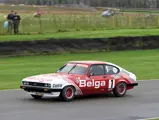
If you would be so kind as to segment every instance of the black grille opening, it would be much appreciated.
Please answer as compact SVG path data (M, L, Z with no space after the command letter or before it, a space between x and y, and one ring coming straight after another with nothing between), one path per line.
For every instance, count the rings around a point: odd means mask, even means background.
M32 86L36 86L45 87L45 83L41 83L33 82L29 82L29 85Z

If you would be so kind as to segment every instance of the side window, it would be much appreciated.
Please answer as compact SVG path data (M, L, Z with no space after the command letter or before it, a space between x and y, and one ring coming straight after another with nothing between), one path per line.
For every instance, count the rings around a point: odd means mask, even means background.
M88 73L95 75L104 75L104 66L102 65L92 65L90 68L90 72Z
M119 71L119 69L113 66L109 65L105 65L105 70L106 74L112 75L113 74L117 74Z

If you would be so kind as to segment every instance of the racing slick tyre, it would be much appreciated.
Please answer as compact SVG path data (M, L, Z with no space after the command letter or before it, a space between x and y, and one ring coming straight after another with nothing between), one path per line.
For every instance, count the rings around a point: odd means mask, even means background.
M34 98L36 99L40 99L44 96L34 95L30 95Z
M68 86L64 87L64 88L61 93L60 96L60 97L62 100L67 102L68 101L72 101L74 99L75 95L75 88L72 86Z
M118 83L113 91L114 95L117 97L121 97L125 96L127 90L127 86L125 82L122 82Z

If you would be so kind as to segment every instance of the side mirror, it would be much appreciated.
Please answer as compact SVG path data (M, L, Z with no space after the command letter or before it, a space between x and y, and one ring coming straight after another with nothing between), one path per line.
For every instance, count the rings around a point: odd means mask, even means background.
M92 76L94 76L94 73L89 73L89 77Z

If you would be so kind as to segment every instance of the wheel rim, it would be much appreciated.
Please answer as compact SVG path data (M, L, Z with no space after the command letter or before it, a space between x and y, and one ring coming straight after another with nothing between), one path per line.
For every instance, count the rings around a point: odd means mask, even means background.
M124 94L125 90L125 85L124 84L120 84L118 87L118 91L120 94Z
M65 94L67 98L72 98L73 94L73 92L72 88L68 88L67 87L66 92Z

